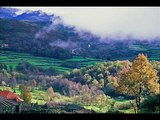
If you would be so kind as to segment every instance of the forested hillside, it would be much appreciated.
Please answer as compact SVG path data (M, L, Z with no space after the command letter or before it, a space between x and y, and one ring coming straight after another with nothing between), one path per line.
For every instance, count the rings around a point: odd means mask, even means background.
M126 40L111 40L108 38L102 41L101 38L88 32L84 31L76 31L76 27L65 25L63 23L59 17L55 17L52 23L44 21L21 21L6 19L0 19L1 28L0 29L0 39L1 49L6 50L12 50L18 52L23 52L30 53L37 56L49 57L53 58L62 59L68 59L73 57L73 55L96 58L110 61L111 60L133 60L136 54L140 53L144 53L151 60L159 60L160 43L159 39L150 41L130 39Z

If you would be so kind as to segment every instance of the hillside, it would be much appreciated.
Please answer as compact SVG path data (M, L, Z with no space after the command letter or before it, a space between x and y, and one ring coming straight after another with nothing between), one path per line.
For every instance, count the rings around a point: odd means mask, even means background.
M19 9L0 7L0 92L7 91L13 92L19 96L24 102L18 106L21 111L13 111L18 108L13 106L0 107L0 113L24 113L22 114L29 113L136 113L159 113L160 111L159 101L160 65L160 40L157 36L155 39L146 39L135 37L131 37L129 36L122 40L119 36L109 37L100 36L91 32L94 26L91 27L91 31L81 29L76 26L68 25L62 16L50 15L40 10L34 11L29 10L22 11ZM1 105L4 106L4 100L10 99L3 96L0 96L1 100ZM124 24L116 20L120 26ZM115 29L116 25L113 28L109 25L110 28ZM52 13L55 9L50 9ZM98 22L91 19L92 22ZM140 26L135 25L134 28ZM107 31L106 27L103 28ZM106 35L110 35L107 32Z
M150 59L155 60L159 60L160 56L159 57L160 45L159 47L160 41L158 40L153 40L152 42L148 41L130 40L119 41L115 40L106 42L100 42L99 39L101 38L96 37L90 33L84 32L80 33L76 32L74 28L72 27L64 26L63 24L59 24L54 26L47 32L46 31L50 28L44 29L42 28L45 26L50 26L50 24L48 23L41 22L21 21L4 19L0 19L1 28L0 29L0 39L1 49L6 50L12 50L18 52L23 52L30 53L37 56L44 56L56 58L61 59L65 59L72 58L73 55L77 55L81 56L90 57L107 60L127 60L125 59L133 60L135 56L139 53L143 53L147 55ZM38 34L40 34L43 36L36 37L34 37ZM2 46L6 44L7 45L6 47Z
M108 61L113 60L133 60L138 53L143 53L148 56L150 60L160 60L160 41L158 38L154 40L149 41L145 40L132 39L132 38L124 40L113 39L109 38L102 39L98 36L95 35L88 31L82 30L77 30L76 26L71 26L63 23L63 21L60 16L49 15L41 11L25 11L18 15L16 13L18 9L9 8L5 8L1 7L0 10L1 15L0 16L0 49L7 50L11 50L17 52L21 52L30 53L33 55L38 56L55 58L63 60L71 58L75 55L85 57L89 57L106 60Z
M0 91L3 90L15 91L17 94L21 94L21 89L20 85L28 86L28 89L30 89L30 93L32 96L31 102L34 103L43 104L47 103L51 108L49 109L56 110L54 105L58 104L62 105L63 104L71 104L79 105L87 109L91 109L99 113L113 112L133 113L134 111L130 102L133 101L134 97L126 95L119 94L116 90L114 86L117 80L118 74L124 67L124 66L129 67L132 63L128 61L103 62L87 66L80 69L76 68L70 71L63 72L65 73L61 75L53 74L54 73L53 69L41 69L40 67L36 66L26 63L18 64L15 69L11 69L12 67L4 65L9 63L11 66L12 60L8 58L8 61L4 61L4 64L0 64L0 80L2 84L0 86ZM158 70L158 77L159 75L160 67L160 63L157 61L153 61L152 64L154 68ZM34 64L34 59L30 59L26 56L28 61ZM36 63L42 62L42 59L37 59ZM63 108L58 112L62 113L65 112ZM35 86L33 86L33 81L36 81ZM56 113L59 111L54 111L51 113ZM8 56L2 56L3 59ZM53 73L50 75L47 73ZM52 88L54 90L48 90ZM16 57L16 52L15 55ZM83 58L78 58L81 59Z
M16 13L18 12L22 12L18 9L14 8L8 8L0 7L0 18L5 18L15 20L20 20L35 21L48 22L52 21L52 19L54 15L49 15L41 11L32 11L28 10L23 12L19 14Z
M64 60L55 59L55 58L44 57L40 57L34 56L30 54L24 53L20 53L9 51L5 51L1 50L0 53L0 63L4 63L5 64L9 67L9 66L13 68L14 69L19 65L17 64L24 62L28 62L38 67L47 68L51 67L55 68L58 72L59 73L64 73L66 71L70 71L74 68L78 68L85 67L88 65L94 64L101 61L102 60L90 58L85 58L78 56L73 56L73 58Z

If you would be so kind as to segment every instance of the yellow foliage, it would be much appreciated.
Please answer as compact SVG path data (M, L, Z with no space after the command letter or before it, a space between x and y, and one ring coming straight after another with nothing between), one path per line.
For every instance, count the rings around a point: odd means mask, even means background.
M147 57L142 54L139 54L137 58L133 61L133 63L131 67L127 69L128 68L125 68L121 71L119 75L120 77L118 81L117 80L118 84L117 91L119 91L121 93L127 94L132 96L136 96L140 95L143 91L147 91L151 94L154 94L159 92L159 88L157 72L152 66L149 62L147 58Z
M19 87L21 91L21 96L24 101L28 103L30 103L32 99L32 96L30 92L30 87L28 86L22 85Z

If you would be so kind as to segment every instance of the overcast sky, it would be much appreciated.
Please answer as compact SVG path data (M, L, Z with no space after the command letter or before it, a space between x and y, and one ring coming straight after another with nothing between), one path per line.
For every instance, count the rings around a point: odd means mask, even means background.
M103 37L108 36L118 36L122 38L125 36L133 36L137 38L146 39L152 39L156 37L160 37L160 7L17 7L15 8L19 8L23 10L41 10L48 13L54 13L54 14L59 16L63 19L64 23L71 25L74 25L81 29L85 29L90 31L95 34L99 35Z

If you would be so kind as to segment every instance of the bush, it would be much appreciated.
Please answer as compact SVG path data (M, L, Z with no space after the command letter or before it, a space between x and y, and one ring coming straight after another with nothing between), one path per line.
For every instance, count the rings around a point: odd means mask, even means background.
M114 107L120 110L124 110L132 108L131 107L131 106L130 102L118 102L116 103L115 103Z
M143 113L159 113L160 111L160 94L152 96L148 96L143 102L140 107L140 112Z
M13 90L9 87L5 87L4 90L11 91Z

